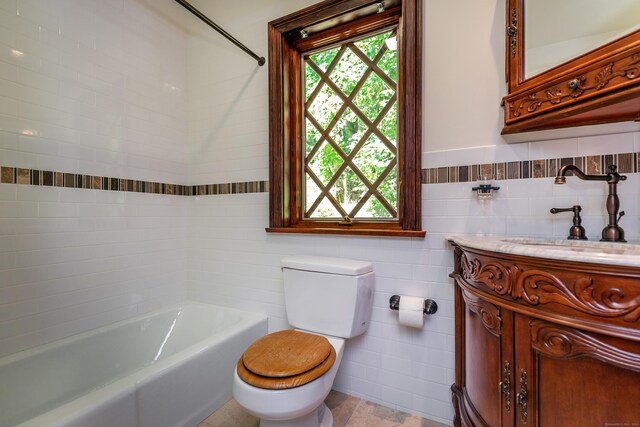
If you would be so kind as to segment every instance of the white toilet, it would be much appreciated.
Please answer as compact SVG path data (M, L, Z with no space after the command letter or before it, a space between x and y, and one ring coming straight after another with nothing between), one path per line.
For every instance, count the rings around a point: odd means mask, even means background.
M343 355L345 340L362 334L368 327L371 315L374 290L374 276L371 264L367 262L334 258L295 256L282 259L285 301L288 323L297 329L269 334L253 343L242 356L234 373L233 395L238 404L248 412L260 418L260 427L332 427L333 418L324 401L331 389Z

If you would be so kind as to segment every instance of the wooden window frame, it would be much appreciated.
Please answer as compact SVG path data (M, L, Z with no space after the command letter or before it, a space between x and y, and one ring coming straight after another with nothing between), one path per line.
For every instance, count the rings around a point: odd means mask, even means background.
M377 12L377 2L369 0L327 0L271 22L268 27L269 53L269 190L270 212L268 232L423 237L426 233L421 228L421 147L422 49L422 0L386 0L384 12ZM339 219L300 219L302 196L302 169L301 155L303 134L302 73L303 67L302 52L343 42L394 25L398 25L398 184L400 188L398 202L398 218L393 220L375 220L357 219L347 226L338 225ZM301 30L306 31L307 37L302 37Z

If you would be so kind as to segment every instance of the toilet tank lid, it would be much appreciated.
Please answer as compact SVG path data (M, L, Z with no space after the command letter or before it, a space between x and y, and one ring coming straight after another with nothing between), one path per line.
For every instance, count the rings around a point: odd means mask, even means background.
M324 273L335 274L348 275L352 276L365 274L374 270L370 262L340 258L312 256L290 256L282 259L281 266L284 268Z

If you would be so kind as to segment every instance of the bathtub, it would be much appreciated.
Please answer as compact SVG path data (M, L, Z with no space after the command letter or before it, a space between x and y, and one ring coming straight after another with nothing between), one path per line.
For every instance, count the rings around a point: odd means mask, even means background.
M0 359L0 427L16 426L27 427L59 426L72 427L128 427L193 426L230 399L235 364L242 353L253 341L268 332L266 316L206 304L186 303L104 327Z

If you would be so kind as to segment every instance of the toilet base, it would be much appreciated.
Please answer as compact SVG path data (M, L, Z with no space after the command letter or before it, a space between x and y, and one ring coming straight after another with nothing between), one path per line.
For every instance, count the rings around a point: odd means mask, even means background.
M333 427L333 417L331 412L324 402L317 409L301 417L289 420L267 420L261 419L260 423L260 427Z

